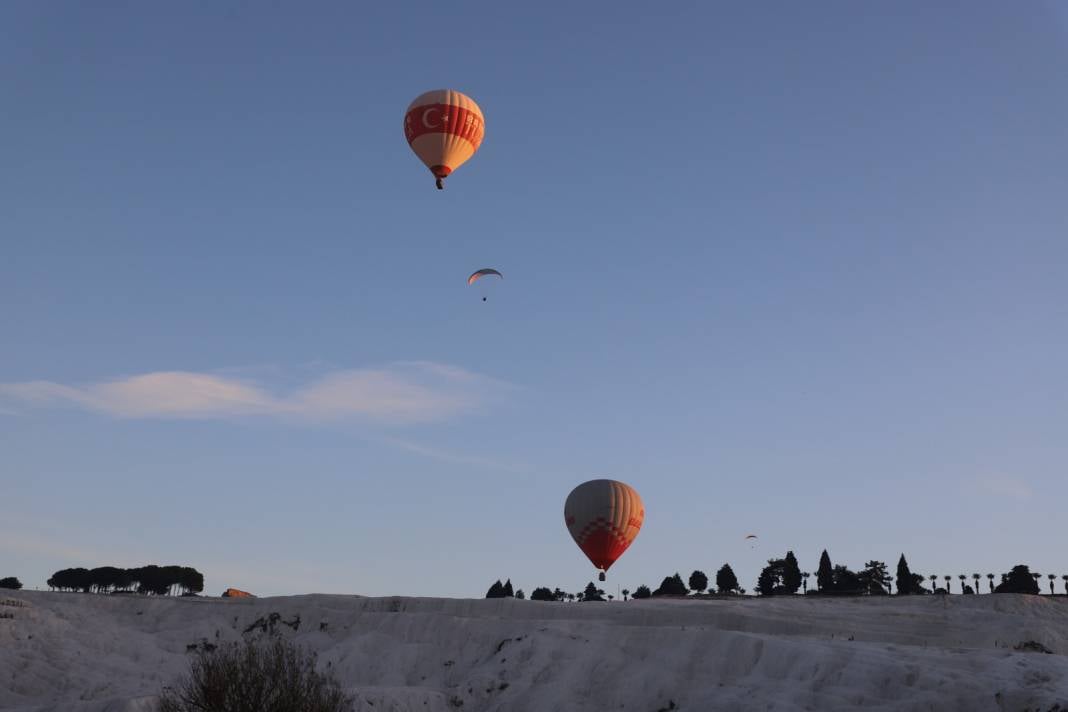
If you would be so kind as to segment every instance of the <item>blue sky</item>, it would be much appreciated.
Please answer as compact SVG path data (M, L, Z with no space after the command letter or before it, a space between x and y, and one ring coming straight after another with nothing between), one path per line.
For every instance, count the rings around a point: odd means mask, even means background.
M621 478L642 493L648 513L641 536L610 573L610 589L731 563L750 589L763 560L791 548L810 571L823 548L851 567L906 552L915 572L946 574L1003 571L1022 561L1042 572L1068 573L1063 537L1068 424L1068 199L1068 12L1051 3L618 4L606 5L479 3L364 6L350 3L190 6L11 2L0 9L0 340L0 575L16 575L32 588L63 566L189 564L205 572L208 593L236 586L264 594L323 592L479 596L496 577L578 591L594 574L563 527L562 503L573 486L598 476ZM454 87L478 100L487 118L483 148L439 190L402 139L403 109L419 92ZM465 276L487 265L505 273L484 304Z

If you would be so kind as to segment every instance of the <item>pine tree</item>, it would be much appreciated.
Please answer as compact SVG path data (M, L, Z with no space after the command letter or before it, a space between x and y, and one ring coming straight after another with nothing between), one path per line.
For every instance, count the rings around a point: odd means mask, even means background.
M502 591L504 597L514 597L514 593L512 585L509 578L504 585Z
M824 549L821 555L817 572L817 583L818 589L822 592L831 592L834 588L834 570L827 551Z
M648 598L652 595L650 590L648 586L643 584L643 585L638 586L632 595L633 599L644 599Z
M782 587L787 594L795 594L801 586L802 581L802 577L796 557L792 551L788 551L784 560L784 564L782 572Z
M498 579L489 589L486 595L486 598L500 598L504 597L504 586Z

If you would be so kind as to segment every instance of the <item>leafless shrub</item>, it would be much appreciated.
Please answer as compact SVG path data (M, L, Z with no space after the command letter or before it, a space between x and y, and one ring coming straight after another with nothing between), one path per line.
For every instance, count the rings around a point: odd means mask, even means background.
M173 686L164 688L159 704L159 712L346 712L352 709L354 699L344 692L333 677L316 671L314 654L278 638L259 643L249 641L222 646L213 651L200 650L192 660L190 673Z

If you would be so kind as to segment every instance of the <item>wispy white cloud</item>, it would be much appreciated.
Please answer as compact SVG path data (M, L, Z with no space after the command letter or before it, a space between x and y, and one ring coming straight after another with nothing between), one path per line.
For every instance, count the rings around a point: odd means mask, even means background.
M502 382L453 366L428 362L401 362L378 368L338 370L324 374L284 394L259 382L230 375L177 371L154 372L86 385L70 385L47 381L0 384L0 400L41 408L61 406L78 408L128 418L220 419L257 416L303 420L333 420L354 418L383 423L400 424L437 421L483 408L498 398L508 386Z
M1020 479L1003 476L981 478L977 483L983 492L1001 497L1006 497L1022 501L1032 499L1033 491L1029 484Z
M519 473L531 472L533 468L529 465L503 461L490 457L453 452L434 447L427 446L410 440L393 437L388 437L381 440L387 444L412 453L440 461L485 469Z

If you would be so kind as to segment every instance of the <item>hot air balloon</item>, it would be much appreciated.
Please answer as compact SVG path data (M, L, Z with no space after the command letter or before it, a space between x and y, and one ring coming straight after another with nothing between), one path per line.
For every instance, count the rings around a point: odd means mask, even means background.
M580 484L569 495L565 503L565 522L571 535L582 551L600 572L599 579L605 581L605 573L626 550L637 536L644 519L644 506L638 493L626 483L608 479L596 479Z
M405 137L413 151L435 176L437 188L442 189L444 179L465 162L477 151L484 137L484 118L479 107L470 97L453 90L443 89L430 91L420 95L409 105L404 118Z
M484 268L474 272L468 277L467 284L470 286L482 278L491 275L496 275L498 278L503 279L503 275L497 270L490 268ZM487 301L487 297L483 296L481 301Z

